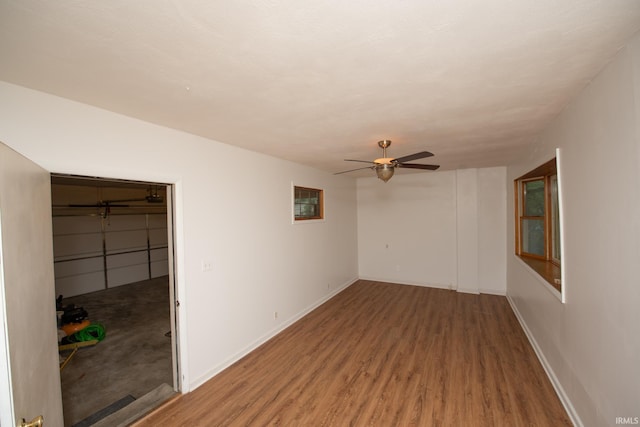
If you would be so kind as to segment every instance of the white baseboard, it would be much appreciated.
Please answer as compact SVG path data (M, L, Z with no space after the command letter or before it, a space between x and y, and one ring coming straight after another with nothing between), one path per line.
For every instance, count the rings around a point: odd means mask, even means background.
M525 333L554 388L559 398L574 426L579 427L583 427L584 425L581 420L565 391L543 353L533 335L527 326L517 307L510 296L507 294L507 299L514 313Z
M432 288L453 290L461 293L478 294L485 294L502 296L506 296L506 289L480 289L482 288L467 289L461 288L454 284L443 284L428 282L421 282L413 281L409 282L386 278L373 277L361 276L360 279L395 284L417 286L428 287Z
M254 350L281 332L324 303L356 282L359 278L355 278L334 289L333 291L287 320L265 334L229 358L224 362L218 365L197 378L190 384L190 391L194 390Z
M480 291L476 288L466 288L458 287L456 290L457 292L462 293L475 295L479 295L480 293Z
M484 294L500 296L506 296L506 291L503 289L479 289L480 294Z
M427 287L441 289L456 290L454 286L450 284L445 284L431 283L415 281L407 281L397 280L389 278L372 277L364 276L360 276L359 279L364 280L394 284Z

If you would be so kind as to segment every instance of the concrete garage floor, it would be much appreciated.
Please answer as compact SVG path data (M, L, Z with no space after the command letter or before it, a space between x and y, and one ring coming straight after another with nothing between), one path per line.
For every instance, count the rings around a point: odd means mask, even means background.
M65 426L71 426L128 396L138 399L162 384L173 385L171 339L166 335L170 328L170 307L168 277L163 277L144 281L83 295L63 299L63 305L74 304L88 311L88 319L104 326L106 330L106 338L93 347L80 348L65 367L61 374ZM71 352L63 352L60 356L66 356Z

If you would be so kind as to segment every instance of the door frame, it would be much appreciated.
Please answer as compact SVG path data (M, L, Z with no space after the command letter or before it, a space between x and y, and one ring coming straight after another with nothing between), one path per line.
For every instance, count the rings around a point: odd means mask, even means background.
M169 282L170 314L172 347L172 357L173 383L174 391L179 392L182 390L181 360L179 322L178 310L179 306L178 293L176 277L175 252L175 240L176 236L175 223L174 197L175 186L172 184L166 184L167 210L167 230L168 234L167 255Z
M179 321L178 310L179 305L177 283L175 274L176 270L176 254L175 240L176 236L175 223L175 185L170 183L162 182L149 181L141 179L131 179L100 177L81 175L71 175L62 173L50 172L51 176L61 176L83 180L87 179L100 182L128 182L134 184L141 184L165 187L166 191L167 207L167 221L166 226L167 230L167 258L169 282L169 293L171 336L172 362L172 372L173 382L172 386L176 392L180 392L182 388L181 362Z

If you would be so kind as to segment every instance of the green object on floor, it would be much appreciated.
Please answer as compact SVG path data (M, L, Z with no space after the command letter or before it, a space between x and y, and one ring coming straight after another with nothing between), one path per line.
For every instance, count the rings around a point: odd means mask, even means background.
M92 324L81 330L77 332L73 335L74 340L78 342L96 340L101 341L105 338L106 334L105 328L100 324L96 323L92 323Z

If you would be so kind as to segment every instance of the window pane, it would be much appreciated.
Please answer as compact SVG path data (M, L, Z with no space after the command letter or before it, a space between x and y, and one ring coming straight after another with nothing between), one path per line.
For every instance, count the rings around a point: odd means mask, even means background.
M524 216L544 216L545 207L544 186L544 179L531 181L524 182L524 193L525 197L524 204Z
M307 217L311 217L316 216L315 211L315 206L311 204L302 204L301 207L301 216Z
M544 220L530 219L522 219L522 250L527 253L536 255L545 256L544 227Z
M560 244L560 229L559 206L558 186L557 175L550 176L551 190L551 229L552 234L551 238L552 252L552 258L558 261L561 259Z

